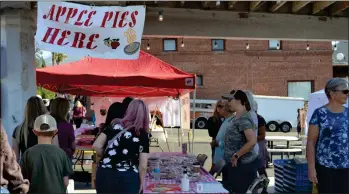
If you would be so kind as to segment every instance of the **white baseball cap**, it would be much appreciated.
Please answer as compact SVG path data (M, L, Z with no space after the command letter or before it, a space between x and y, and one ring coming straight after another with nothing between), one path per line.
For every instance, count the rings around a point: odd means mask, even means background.
M57 130L57 124L55 120L51 115L45 114L36 118L34 125L34 130L38 132L48 132Z

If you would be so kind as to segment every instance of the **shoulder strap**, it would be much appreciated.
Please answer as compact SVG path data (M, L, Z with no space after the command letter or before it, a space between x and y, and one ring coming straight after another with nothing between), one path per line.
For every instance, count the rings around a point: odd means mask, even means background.
M104 152L106 152L106 150L110 147L111 143L112 145L113 143L116 139L120 138L122 134L126 132L129 128L126 128L121 131L115 136L110 140L107 146L108 147L106 147Z

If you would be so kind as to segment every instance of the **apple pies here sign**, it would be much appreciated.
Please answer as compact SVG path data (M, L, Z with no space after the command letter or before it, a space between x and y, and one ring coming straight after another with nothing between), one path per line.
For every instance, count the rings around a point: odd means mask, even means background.
M37 47L43 50L60 53L64 53L68 55L97 57L101 58L124 59L133 60L138 58L140 49L145 19L145 6L130 6L126 7L112 6L105 6L97 7L64 2L44 2L38 1L37 26L37 31L35 37Z

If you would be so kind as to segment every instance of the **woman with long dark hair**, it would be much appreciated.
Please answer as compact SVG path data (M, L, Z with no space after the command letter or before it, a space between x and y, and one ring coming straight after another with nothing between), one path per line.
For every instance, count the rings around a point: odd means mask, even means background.
M75 141L75 137L73 125L69 123L68 118L67 120L70 107L69 101L67 99L61 98L55 98L51 104L51 113L50 111L51 116L55 118L57 125L58 133L59 147L65 151L71 160L72 158L73 160L73 155L75 151L76 146Z
M220 99L216 104L214 111L213 116L209 117L208 121L207 122L207 126L209 135L212 139L211 146L211 150L212 154L211 155L212 159L212 163L210 173L214 166L214 162L213 161L214 159L215 147L214 143L219 130L223 122L224 117L223 117L221 113L222 113L224 106L224 104Z
M149 135L148 131L149 127L149 110L143 101L139 100L133 100L129 105L124 118L115 120L117 122L110 127L106 127L93 144L93 147L98 155L102 156L99 165L96 176L96 187L97 193L133 193L141 193L145 177L147 166L147 153L149 153Z

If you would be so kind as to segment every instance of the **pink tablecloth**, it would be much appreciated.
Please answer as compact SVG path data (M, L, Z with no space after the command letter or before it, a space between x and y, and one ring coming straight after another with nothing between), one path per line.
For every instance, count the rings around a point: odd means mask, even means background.
M149 185L154 184L179 184L177 185L181 184L175 180L164 180L156 181L147 176L145 180L145 182L143 186L144 190L143 190L145 194L158 193L147 189ZM201 173L200 180L197 182L209 182L213 183L217 182L214 177L210 174L203 168L201 168ZM196 190L196 182L190 182L190 190L189 192L177 191L172 191L167 193L190 193L192 194L197 193ZM174 152L164 152L160 153L156 153L156 154L161 156L165 156L182 155L182 153Z

